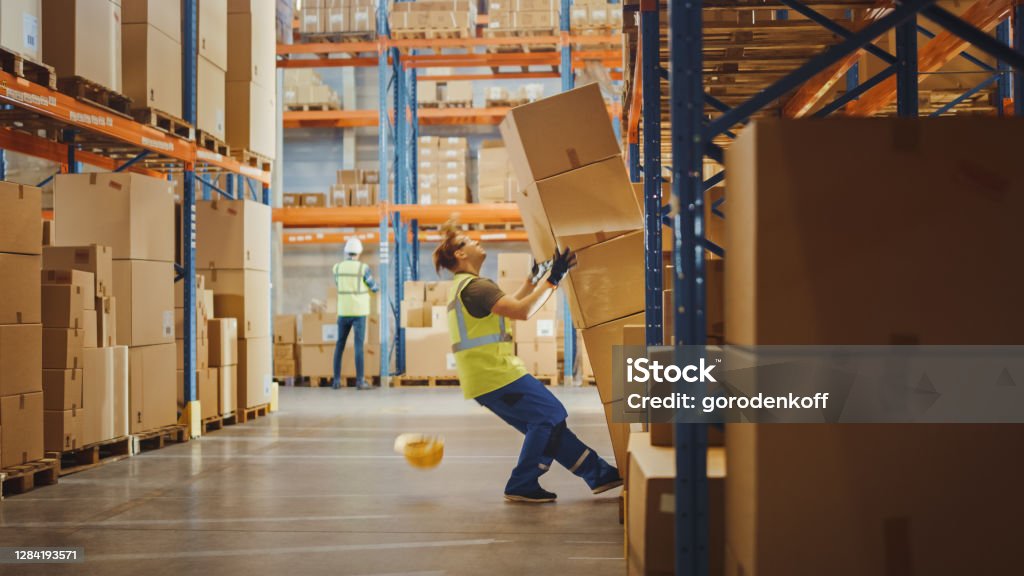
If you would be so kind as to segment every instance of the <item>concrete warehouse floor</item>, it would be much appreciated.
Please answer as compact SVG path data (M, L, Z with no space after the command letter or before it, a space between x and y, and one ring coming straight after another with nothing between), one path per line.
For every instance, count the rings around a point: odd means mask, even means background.
M535 506L503 502L502 488L516 460L522 436L475 403L464 401L457 389L401 389L364 391L281 387L281 412L245 425L228 427L195 441L158 450L60 479L60 483L5 500L0 506L0 541L2 546L68 546L85 548L85 565L0 565L0 574L173 575L209 573L222 575L407 575L552 574L597 576L624 573L622 528L617 521L619 490L594 497L582 482L557 465L544 478L543 486L560 494L557 504ZM594 389L554 389L570 411L569 425L607 460L614 461L599 399ZM409 431L439 433L446 437L446 460L431 472L413 469L391 449L396 434Z

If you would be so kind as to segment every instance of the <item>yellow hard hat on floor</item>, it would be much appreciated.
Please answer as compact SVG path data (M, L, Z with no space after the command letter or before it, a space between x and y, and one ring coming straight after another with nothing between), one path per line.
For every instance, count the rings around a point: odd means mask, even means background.
M395 452L402 454L413 467L424 469L429 469L438 466L443 458L444 452L444 438L440 436L435 436L416 433L406 433L398 436L395 441L394 448Z

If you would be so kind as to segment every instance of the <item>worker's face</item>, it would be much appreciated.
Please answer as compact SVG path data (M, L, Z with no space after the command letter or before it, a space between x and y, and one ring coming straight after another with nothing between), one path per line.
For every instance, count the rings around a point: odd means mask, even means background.
M458 250L463 253L464 257L472 263L479 266L486 258L486 252L480 242L465 236L462 236L460 240L462 247Z

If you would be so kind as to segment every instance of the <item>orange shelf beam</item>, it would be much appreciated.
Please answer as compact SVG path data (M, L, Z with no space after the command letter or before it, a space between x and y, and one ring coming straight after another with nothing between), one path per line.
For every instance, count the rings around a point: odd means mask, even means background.
M288 246L319 245L329 244L338 245L343 244L351 238L358 238L364 243L374 244L379 242L379 233L375 232L347 233L307 233L287 232L282 235L283 243ZM482 241L495 241L524 242L528 240L526 232L522 230L503 230L485 231L474 230L462 232L472 239ZM437 242L441 240L442 236L439 232L419 232L419 242ZM389 242L394 240L394 234L388 233Z
M493 224L518 223L522 222L518 206L512 203L500 204L426 205L389 205L386 209L383 205L364 207L312 208L274 208L273 213L273 221L282 223L286 228L307 228L376 227L385 213L399 212L403 220L417 220L422 224L442 224L457 213L461 222L466 223Z
M337 128L368 127L377 126L379 114L377 110L329 110L325 111L292 111L283 113L283 128ZM423 108L418 110L417 114L419 125L496 125L500 123L511 108L507 107L490 107L488 108ZM621 114L621 105L614 103L608 106L609 116L615 118Z

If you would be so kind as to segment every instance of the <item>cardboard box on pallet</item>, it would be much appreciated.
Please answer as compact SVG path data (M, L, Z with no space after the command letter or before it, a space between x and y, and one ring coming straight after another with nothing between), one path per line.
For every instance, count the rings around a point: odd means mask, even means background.
M529 341L516 343L516 354L524 363L528 372L535 376L557 376L558 372L557 353L553 338L550 342L544 341Z
M242 269L270 271L270 207L256 201L217 199L198 202L196 208L196 260L198 269Z
M82 408L84 404L83 387L83 376L81 368L76 370L42 370L42 390L44 394L44 410L68 410ZM11 394L0 394L2 396Z
M238 337L237 320L233 318L216 318L210 320L208 324L209 342L209 366L216 367L234 365L238 364Z
M93 274L94 286L93 291L96 298L108 297L113 296L112 286L113 278L112 252L110 247L93 244L86 246L46 246L42 252L42 270L77 270Z
M552 296L532 317L525 321L515 321L514 328L514 335L516 343L543 343L554 350L555 341L562 336L556 329L557 300Z
M168 181L126 172L118 173L58 174L54 180L54 216L57 227L56 246L80 246L94 243L111 247L113 260L129 259L174 262L174 213L173 184Z
M42 27L46 32L42 37L42 61L54 67L59 78L81 77L115 92L122 92L122 39L121 34L122 18L120 2L91 0L43 0L42 5Z
M195 366L196 370L204 370L210 366L209 361L209 347L210 342L206 335L200 336L197 335L196 344L196 357ZM183 370L184 362L184 339L175 339L176 351L176 366L179 370Z
M41 56L40 19L41 13L40 0L10 0L0 4L0 46L23 55L38 62L42 60Z
M168 343L173 345L175 337L174 288L174 264L168 261L115 260L113 264L114 278L113 290L120 308L116 313L117 326L116 335L118 344L134 347Z
M211 375L211 380L216 379L217 391L217 407L219 415L230 415L235 413L237 405L237 391L238 387L237 372L237 365L229 365L209 369L216 372L215 377Z
M291 361L295 359L296 355L296 345L292 344L277 344L276 342L273 346L273 357L275 361Z
M3 428L3 433L0 439L0 467L10 467L41 459L44 453L43 414L43 392L38 392L27 393L0 397L0 424Z
M38 324L19 324L17 325L0 325L0 396L4 396L41 391L42 387L40 368L43 364L42 339L42 327Z
M645 325L645 313L641 312L636 314L582 330L582 337L587 350L602 403L606 404L622 398L615 398L612 391L612 360L613 346L622 345L624 331L627 326L636 325Z
M43 446L45 452L61 452L75 450L85 445L82 432L85 415L85 409L75 408L76 409L52 411L54 410L43 410L43 435L44 439Z
M203 420L214 418L220 415L219 382L217 378L217 370L208 368L199 371L197 374L197 393L200 404L201 416Z
M214 314L220 318L232 317L238 319L238 333L240 338L270 337L269 313L270 303L270 281L268 272L255 270L202 270L207 279L207 283L214 291Z
M177 420L176 408L175 349L173 343L129 348L129 372L130 432L135 433L174 424Z
M337 315L324 313L302 314L302 324L301 341L304 345L313 344L332 344L337 341L338 336L337 325Z
M116 345L116 299L112 297L108 298L96 298L97 307L97 345L101 347L110 347Z
M202 0L198 5L198 55L222 71L226 71L228 67L228 13L226 0ZM200 128L205 130L200 119ZM201 95L202 81L199 85Z
M644 238L642 232L634 232L585 248L577 253L578 265L567 274L567 294L575 324L579 328L588 328L635 314L644 309L644 264L643 260Z
M142 24L151 25L177 43L181 44L181 0L121 0L123 25ZM204 4L209 0L203 0L200 5ZM227 5L223 2L219 2L223 7Z
M121 28L123 49L122 53L123 93L132 100L132 108L153 108L179 118L182 116L182 60L182 45L153 25L142 23L125 23Z
M5 279L0 288L0 324L37 324L41 322L40 285L40 257L36 255L23 255L0 253L0 278Z
M0 252L8 253L37 255L41 253L42 226L41 213L41 192L39 188L0 181ZM7 23L5 19L0 26L0 35L2 37ZM6 6L0 9L0 13L5 12Z
M82 353L84 346L84 330L80 329L58 328L42 328L42 367L49 369L76 369L82 366Z
M252 82L269 87L275 84L275 12L262 7L246 12L233 12L229 9L227 24L227 45L228 49L227 76L228 82Z
M83 408L87 407L80 418L81 434L81 444L87 445L117 437L119 433L115 428L117 417L118 396L125 393L125 383L118 379L119 374L116 364L117 359L123 359L123 354L119 354L116 359L113 347L88 349L83 351L83 366L81 371L82 401Z
M297 318L295 315L277 315L274 319L274 330L273 332L275 344L293 344L298 341Z
M226 128L225 132L227 143L234 147L248 150L269 159L273 159L276 153L276 128L273 119L276 113L276 94L273 89L249 81L227 81L224 98L233 105L227 107ZM273 68L273 60L269 64Z
M364 378L376 377L380 375L380 349L379 342L376 344L368 340L364 345ZM356 378L355 353L354 339L350 339L343 352L341 362L341 376L344 378Z
M305 343L300 346L300 357L299 361L302 375L313 378L320 377L333 377L333 356L335 344L307 344Z
M223 142L226 138L226 71L200 54L197 61L197 105L196 128L209 134ZM205 5L205 1L199 5Z
M271 360L270 339L266 337L243 339L238 341L238 382L237 405L239 409L249 408L269 403L271 394L272 371Z

